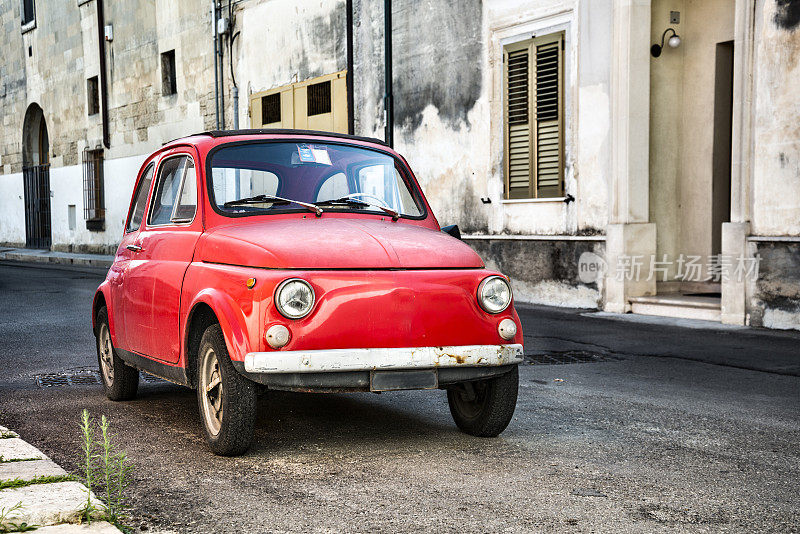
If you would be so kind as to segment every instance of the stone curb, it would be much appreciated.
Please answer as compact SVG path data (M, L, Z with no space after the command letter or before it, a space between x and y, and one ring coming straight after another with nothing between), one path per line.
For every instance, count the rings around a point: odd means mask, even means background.
M103 255L70 253L62 252L54 252L43 250L17 249L0 249L0 260L31 263L43 263L63 265L88 266L102 268L109 268L113 262L113 256Z
M0 490L0 516L6 515L2 527L9 523L35 525L39 527L35 531L46 534L69 534L78 533L101 534L121 533L119 529L107 522L95 521L90 525L76 523L81 510L87 502L87 488L78 481L63 481L28 485ZM28 481L45 476L64 476L68 473L36 448L18 437L0 438L0 454L3 460L0 464L0 482L17 480ZM95 496L90 495L94 507L102 508L103 504ZM0 425L0 435L18 435ZM11 511L17 504L21 504L21 508Z

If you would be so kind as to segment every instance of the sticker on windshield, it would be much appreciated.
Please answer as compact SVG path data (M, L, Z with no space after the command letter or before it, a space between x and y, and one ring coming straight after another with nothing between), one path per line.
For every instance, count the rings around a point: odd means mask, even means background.
M332 165L331 159L326 146L316 145L297 145L297 152L299 157L299 161L303 163L314 163L324 165Z
M326 146L312 146L311 150L314 156L316 163L326 165L332 165L330 157Z
M314 154L310 145L297 145L298 154L301 162L308 163L314 163L316 162Z

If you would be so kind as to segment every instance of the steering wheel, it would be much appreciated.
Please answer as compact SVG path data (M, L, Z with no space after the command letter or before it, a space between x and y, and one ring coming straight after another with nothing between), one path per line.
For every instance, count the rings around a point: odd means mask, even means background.
M393 209L386 201L376 196L370 194L359 192L346 195L341 198L349 198L364 197L372 199L376 201L381 205L389 209Z

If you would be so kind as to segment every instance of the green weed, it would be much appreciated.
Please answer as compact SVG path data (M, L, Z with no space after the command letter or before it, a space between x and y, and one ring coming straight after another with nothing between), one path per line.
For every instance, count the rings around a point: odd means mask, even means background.
M130 483L130 475L134 467L125 453L118 450L113 442L114 435L110 432L110 424L106 416L101 416L99 424L92 420L87 410L83 410L80 424L82 438L84 481L88 490L86 504L81 512L81 519L89 524L93 518L99 517L118 526L126 517L127 494L126 490ZM103 508L95 507L91 500L91 491L105 504Z
M18 502L17 504L8 508L0 508L0 533L24 532L38 529L38 525L29 525L25 522L15 523L8 521L9 516L13 513L23 508L22 502Z
M70 481L75 479L70 475L57 475L55 476L42 476L36 477L30 480L25 480L18 478L12 480L0 481L0 490L12 488L18 488L33 485Z

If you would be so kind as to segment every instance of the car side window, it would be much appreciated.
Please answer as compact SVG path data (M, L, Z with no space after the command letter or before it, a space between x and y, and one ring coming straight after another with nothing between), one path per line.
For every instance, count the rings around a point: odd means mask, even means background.
M187 156L169 157L163 161L159 168L158 176L151 202L150 213L148 219L148 225L155 226L168 224L172 222L189 222L193 218L196 207L196 182L194 164ZM191 183L184 187L184 180L187 176Z
M178 202L174 208L171 220L174 222L190 222L194 217L197 207L197 183L194 162L188 157L186 162L183 182L178 199Z
M126 233L137 231L140 227L143 219L148 195L154 172L154 166L152 163L145 171L142 178L139 182L135 195L135 201L131 209L126 227Z

